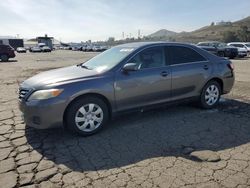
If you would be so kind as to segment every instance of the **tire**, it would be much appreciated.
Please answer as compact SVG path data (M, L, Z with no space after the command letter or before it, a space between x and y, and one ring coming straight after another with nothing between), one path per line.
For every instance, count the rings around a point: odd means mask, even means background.
M204 87L202 90L202 92L200 98L200 106L205 109L210 109L215 107L218 103L220 99L221 95L221 88L220 84L216 81L209 81ZM210 90L210 95L209 93Z
M65 121L67 127L71 132L76 133L82 136L87 136L92 135L101 130L105 125L109 119L109 110L107 104L101 99L97 97L85 97L77 100L72 103L68 108L66 112L66 117ZM91 110L90 108L92 108L92 112Z
M223 57L225 57L225 53L221 51L219 53L218 51L218 56Z
M9 58L6 54L3 54L3 56L2 54L0 58L2 62L6 62L10 59Z

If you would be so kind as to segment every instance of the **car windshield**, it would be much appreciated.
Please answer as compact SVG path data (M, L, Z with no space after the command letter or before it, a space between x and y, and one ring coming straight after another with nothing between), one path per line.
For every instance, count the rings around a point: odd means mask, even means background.
M250 43L248 43L244 45L248 46L246 47L250 47Z
M88 69L96 70L98 72L102 72L107 71L114 67L115 66L129 54L133 51L134 51L134 49L129 47L114 47L98 55L93 58L82 64L82 67L84 67Z

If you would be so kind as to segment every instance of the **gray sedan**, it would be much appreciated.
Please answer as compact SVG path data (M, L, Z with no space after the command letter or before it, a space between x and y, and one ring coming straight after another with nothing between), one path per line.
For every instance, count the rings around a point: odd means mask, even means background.
M41 129L60 126L65 126L70 130L84 136L93 134L103 128L109 119L119 113L130 110L141 109L161 104L185 99L198 101L201 107L208 109L215 107L218 103L221 95L230 92L234 83L234 72L232 63L228 60L214 55L193 45L177 43L153 42L148 43L147 42L125 44L114 47L81 64L49 71L41 73L24 81L21 85L19 93L19 106L24 115L24 119L27 125Z

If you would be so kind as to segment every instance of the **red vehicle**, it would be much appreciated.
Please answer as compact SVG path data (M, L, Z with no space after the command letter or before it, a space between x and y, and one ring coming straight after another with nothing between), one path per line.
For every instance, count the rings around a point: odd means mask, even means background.
M5 62L9 60L9 58L14 58L15 56L14 50L11 46L7 45L0 44L0 58L2 62Z

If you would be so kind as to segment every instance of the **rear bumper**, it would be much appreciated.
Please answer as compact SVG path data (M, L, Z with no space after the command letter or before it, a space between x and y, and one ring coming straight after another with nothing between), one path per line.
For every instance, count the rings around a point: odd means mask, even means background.
M27 126L33 127L39 129L45 129L57 127L62 127L63 125L63 117L66 106L64 101L56 100L52 100L42 101L42 103L38 101L33 101L29 102L25 101L19 101L19 108L23 114L23 119Z
M226 94L230 92L232 89L235 81L235 77L234 72L231 72L230 75L226 75L223 79L223 89L222 94Z

